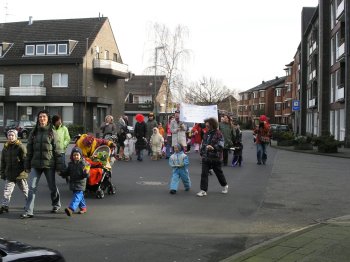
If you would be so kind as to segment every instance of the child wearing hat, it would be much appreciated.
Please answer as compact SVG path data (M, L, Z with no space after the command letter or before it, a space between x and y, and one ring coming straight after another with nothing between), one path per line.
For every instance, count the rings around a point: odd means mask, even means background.
M169 165L171 166L172 170L172 175L170 185L170 194L176 194L178 187L180 179L181 179L184 185L185 189L185 191L189 191L191 186L191 182L190 180L188 168L189 164L189 160L188 156L184 153L183 148L180 144L176 144L174 147L174 154L171 155L169 159Z
M7 132L7 141L4 146L1 156L1 166L0 170L1 178L5 180L5 184L3 197L0 210L0 214L5 212L9 213L9 208L10 200L16 184L23 193L26 200L28 197L28 185L27 181L28 175L24 170L24 160L26 157L27 151L25 146L18 139L18 134L16 130L12 129Z
M87 210L86 203L84 197L84 192L86 188L87 179L89 175L90 165L85 161L83 157L82 150L78 147L74 147L71 152L70 161L67 168L60 175L65 178L65 177L70 176L70 188L73 192L73 196L69 206L65 209L65 213L70 217L79 207L79 214L84 214Z

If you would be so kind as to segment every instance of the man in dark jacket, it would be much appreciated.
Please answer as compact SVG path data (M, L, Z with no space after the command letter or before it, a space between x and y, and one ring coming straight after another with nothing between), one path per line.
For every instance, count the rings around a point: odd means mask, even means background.
M90 165L83 159L82 150L78 147L74 147L71 152L71 157L70 155L71 162L69 162L68 167L61 174L62 177L70 176L70 190L73 191L73 196L69 206L65 209L65 213L70 217L74 211L79 207L79 214L83 214L87 212L86 203L84 197L84 192L86 188L87 178L89 175Z
M149 156L152 155L152 148L150 144L150 139L153 133L153 128L158 126L154 116L154 113L150 112L152 113L149 113L147 122L146 123L146 137L148 144L147 143L148 154Z

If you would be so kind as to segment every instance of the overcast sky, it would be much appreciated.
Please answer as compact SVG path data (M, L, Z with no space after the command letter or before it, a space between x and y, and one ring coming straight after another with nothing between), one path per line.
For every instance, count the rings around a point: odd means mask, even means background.
M285 65L292 61L301 39L301 31L300 27L302 7L314 7L318 5L318 0L252 0L248 1L226 0L203 0L199 1L181 0L172 1L162 0L136 0L118 1L114 0L82 1L62 0L58 1L36 0L27 1L19 0L0 0L0 22L26 21L30 15L34 20L97 17L100 13L109 18L124 63L129 65L129 70L136 74L143 74L146 67L152 66L150 57L154 52L154 48L150 48L149 35L152 24L156 22L167 25L171 29L180 24L187 27L189 31L189 36L186 42L186 47L191 50L192 56L185 66L187 72L185 77L189 81L198 81L202 76L211 77L222 81L225 86L238 91L243 91L258 85L262 81L285 75L284 69Z

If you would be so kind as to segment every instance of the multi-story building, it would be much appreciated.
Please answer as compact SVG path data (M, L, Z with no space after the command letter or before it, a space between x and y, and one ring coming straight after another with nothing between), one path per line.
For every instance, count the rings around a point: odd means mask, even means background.
M255 125L260 115L265 115L269 118L271 123L280 123L282 118L282 90L285 84L286 77L275 77L277 78L268 81L264 81L259 85L253 88L243 92L239 93L240 99L238 105L238 120L242 123L248 125Z
M12 119L19 120L36 120L37 113L42 109L48 109L51 114L60 114L66 124L73 124L83 125L88 132L98 132L100 125L106 114L118 115L124 112L124 83L129 74L127 66L123 62L108 18L98 17L93 18L32 21L26 22L0 23L0 124L1 128L8 120Z

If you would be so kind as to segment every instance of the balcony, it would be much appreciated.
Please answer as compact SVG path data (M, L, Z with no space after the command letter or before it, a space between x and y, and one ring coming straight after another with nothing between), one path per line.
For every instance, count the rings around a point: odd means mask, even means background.
M338 101L344 101L344 87L340 87L342 88L338 88L336 89L335 100Z
M111 60L95 59L94 58L93 65L93 69L94 73L99 74L116 77L117 78L122 78L124 79L129 77L128 67L126 64L122 64Z
M153 111L154 106L153 103L125 103L125 111L131 111L136 112L145 111L150 112L148 111Z
M46 87L31 86L28 86L24 87L10 87L10 91L9 95L12 96L46 96Z
M0 96L5 96L6 92L6 89L4 88L0 88Z

